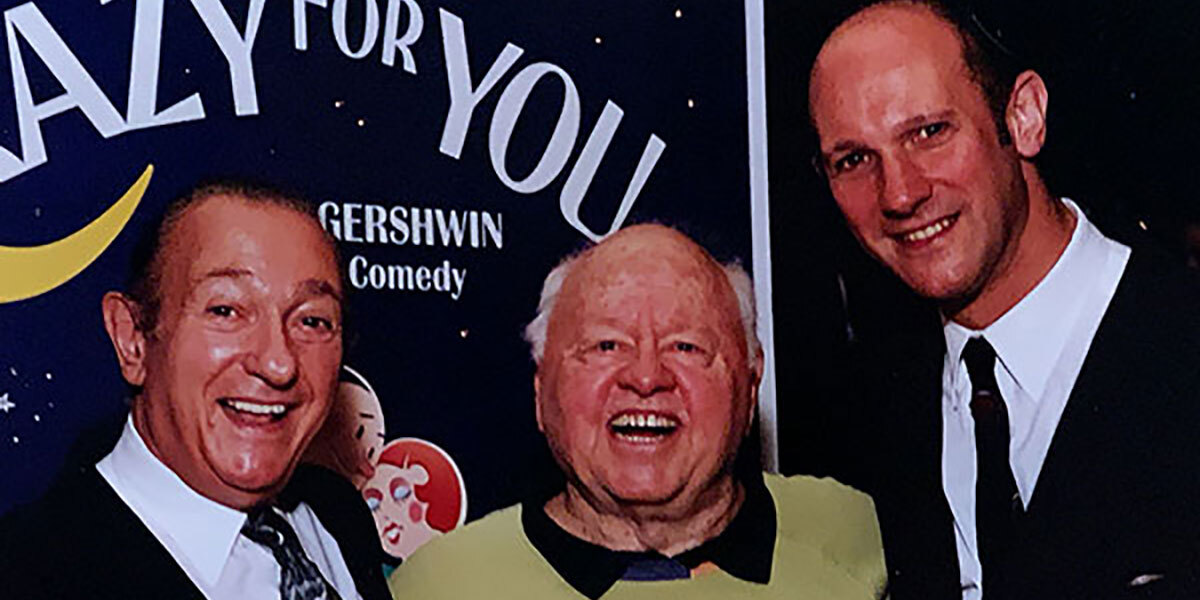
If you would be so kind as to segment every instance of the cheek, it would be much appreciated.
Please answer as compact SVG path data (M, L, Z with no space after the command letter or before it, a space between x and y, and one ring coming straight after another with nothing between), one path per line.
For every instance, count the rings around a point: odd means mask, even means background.
M583 369L563 376L555 390L558 406L552 407L550 413L555 416L562 426L572 430L580 430L595 429L603 419L604 409L611 392L615 387L615 369Z
M152 386L165 386L170 388L169 393L178 398L190 398L200 402L185 402L176 407L177 411L203 410L211 406L198 399L228 392L228 387L237 385L238 362L243 355L239 338L233 335L207 332L187 321L180 324L163 346L152 346L147 349L149 359L147 385Z
M301 352L299 359L303 369L304 375L313 389L314 395L321 397L332 397L337 381L337 377L342 355L340 343L317 344L304 348Z
M690 373L679 376L679 381L687 399L693 431L699 436L723 436L728 432L744 425L745 417L743 410L748 399L742 402L735 400L735 395L739 394L746 395L746 390L739 391L727 373L698 374Z
M861 181L833 186L832 190L839 208L853 233L860 238L869 237L879 226L879 216L878 205L873 195L869 184L865 178Z
M206 331L198 319L184 319L179 323L175 346L178 353L196 364L206 364L212 366L223 365L236 360L249 349L250 343L245 334L236 332Z
M217 339L208 345L206 358L215 363L220 363L229 360L239 354L240 350L240 346L237 340Z
M408 515L411 522L416 523L423 521L425 516L425 508L418 502L414 501L409 504L408 511Z

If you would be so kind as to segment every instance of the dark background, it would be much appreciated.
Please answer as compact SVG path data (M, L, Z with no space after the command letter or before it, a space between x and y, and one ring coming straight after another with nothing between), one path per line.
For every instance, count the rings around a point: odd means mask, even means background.
M1153 2L999 1L974 2L975 13L1014 52L1033 63L1049 84L1048 142L1039 163L1053 192L1074 199L1107 234L1143 227L1184 261L1181 227L1200 220L1197 199L1200 177L1196 156L1200 130L1200 4L1176 0ZM839 457L826 454L846 432L830 429L823 415L845 389L843 356L851 344L867 344L894 333L938 326L936 312L868 258L850 236L825 185L812 168L806 107L808 70L825 36L847 4L823 0L814 2L767 2L766 16L769 149L778 393L782 469L787 472L825 472Z

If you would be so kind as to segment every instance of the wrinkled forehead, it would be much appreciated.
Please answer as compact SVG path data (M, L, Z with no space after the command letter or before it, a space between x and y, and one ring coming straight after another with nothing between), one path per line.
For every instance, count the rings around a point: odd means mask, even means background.
M340 293L341 281L336 248L315 219L302 211L285 205L264 201L256 201L230 195L215 195L200 200L185 209L166 229L157 261L161 273L166 277L188 274L192 270L209 268L208 262L218 263L222 266L232 266L252 247L290 247L310 261L309 268L313 273L327 272L332 286ZM278 268L268 263L267 268Z
M561 323L593 315L632 315L631 304L641 302L661 310L662 316L693 319L695 325L704 325L736 335L741 329L733 326L740 322L736 297L719 265L697 244L677 233L651 231L625 239L609 240L586 253L567 277L552 319L552 331L556 320Z

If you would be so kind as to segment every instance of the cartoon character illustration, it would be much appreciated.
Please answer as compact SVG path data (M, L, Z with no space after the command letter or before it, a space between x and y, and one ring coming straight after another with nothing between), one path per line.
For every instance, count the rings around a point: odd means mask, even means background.
M380 454L374 475L362 490L363 496L372 511L384 550L391 556L406 559L421 546L433 538L456 528L464 522L466 515L466 491L460 471L447 453L432 443L414 438L401 438L388 443Z
M323 466L341 474L361 490L373 473L374 466L385 442L385 423L379 398L364 377L349 366L342 366L335 400L325 423L315 436L304 457L306 461Z

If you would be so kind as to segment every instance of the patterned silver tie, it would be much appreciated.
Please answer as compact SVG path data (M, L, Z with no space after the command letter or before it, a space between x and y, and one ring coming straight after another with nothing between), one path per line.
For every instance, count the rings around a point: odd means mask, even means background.
M294 530L287 521L270 507L260 507L251 512L241 533L251 540L269 549L280 566L280 600L341 600L334 588L324 579L317 566L306 556Z

